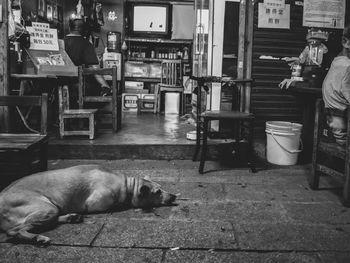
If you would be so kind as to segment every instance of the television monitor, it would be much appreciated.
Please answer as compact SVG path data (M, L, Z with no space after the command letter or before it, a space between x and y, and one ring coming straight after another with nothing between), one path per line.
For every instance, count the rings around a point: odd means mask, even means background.
M164 4L153 4L137 3L132 4L131 17L131 33L133 36L158 37L162 37L166 38L169 37L170 31L170 9L170 5Z

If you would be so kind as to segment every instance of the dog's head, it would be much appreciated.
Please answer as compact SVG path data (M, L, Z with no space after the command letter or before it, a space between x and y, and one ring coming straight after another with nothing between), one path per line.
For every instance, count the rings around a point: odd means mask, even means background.
M138 181L137 189L135 189L134 194L132 200L132 206L140 208L146 208L164 206L168 206L172 205L175 201L176 195L169 193L162 189L160 185L156 183L146 179L139 179Z

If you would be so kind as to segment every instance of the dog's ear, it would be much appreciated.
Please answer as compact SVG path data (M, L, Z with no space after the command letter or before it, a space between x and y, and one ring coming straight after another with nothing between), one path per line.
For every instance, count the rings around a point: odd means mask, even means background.
M148 186L144 185L140 188L140 196L145 196L150 195L148 194L152 191L151 190Z

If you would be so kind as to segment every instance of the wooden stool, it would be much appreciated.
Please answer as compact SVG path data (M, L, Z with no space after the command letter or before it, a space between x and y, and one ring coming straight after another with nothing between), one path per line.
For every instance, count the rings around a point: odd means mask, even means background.
M63 138L63 136L76 135L88 135L90 140L94 139L95 135L95 114L97 111L97 109L69 109L69 94L67 86L60 86L58 91L59 93L59 120L60 134L60 138ZM69 131L65 130L65 119L89 119L89 130L71 130Z

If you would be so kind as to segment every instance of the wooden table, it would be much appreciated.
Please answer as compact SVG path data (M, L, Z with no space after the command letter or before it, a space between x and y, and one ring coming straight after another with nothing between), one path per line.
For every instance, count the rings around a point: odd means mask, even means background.
M51 81L45 85L40 86L36 89L41 93L49 93L49 101L48 108L49 114L48 123L52 124L53 123L58 122L58 105L57 98L58 94L57 90L59 86L63 86L72 83L78 83L78 76L63 76L40 74L11 74L11 79L19 81L19 90L12 90L12 92L17 92L19 96L28 95L32 95L25 92L26 85L25 83L30 83L30 84L34 90L37 83L44 82L41 84L45 84L44 80L45 81ZM29 110L23 115L29 116L31 109L27 109Z
M51 78L55 79L58 77L55 75L44 75L40 74L42 75L36 74L19 74L13 73L12 72L11 77L18 79L44 79Z
M46 75L28 74L11 74L11 78L20 81L20 87L19 85L18 95L24 95L24 93L25 85L23 81L30 81L34 86L33 81L49 80L53 80L57 81L57 76L53 75Z
M0 172L1 176L0 181L0 187L4 187L11 182L23 176L33 173L47 170L47 161L48 139L47 135L33 134L14 134L0 133Z
M304 148L302 152L300 153L299 158L299 163L307 163L311 162L312 157L313 135L314 126L315 120L315 105L317 98L322 98L322 87L317 87L313 86L310 82L300 81L296 81L298 82L293 82L286 91L296 96L300 105L302 109L302 119L303 129L301 137L303 144Z

